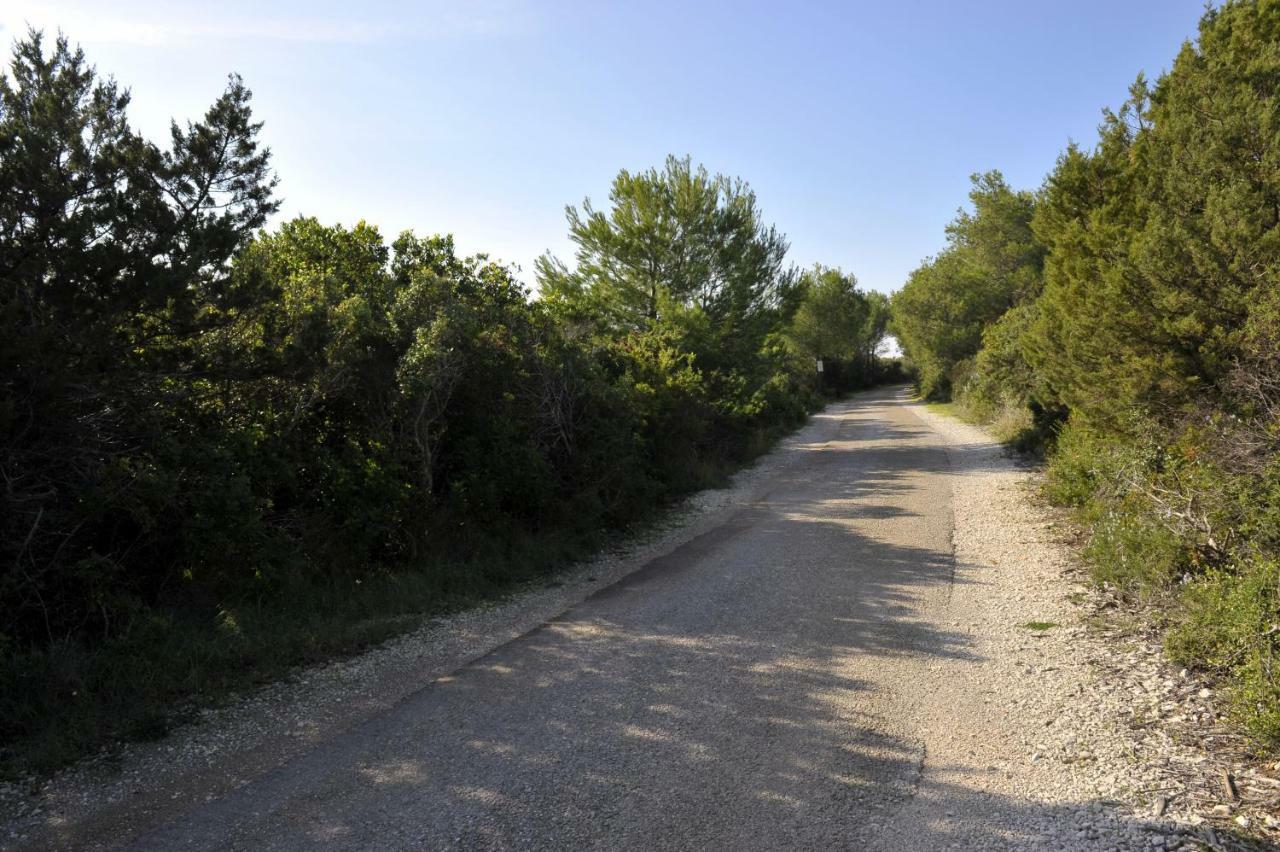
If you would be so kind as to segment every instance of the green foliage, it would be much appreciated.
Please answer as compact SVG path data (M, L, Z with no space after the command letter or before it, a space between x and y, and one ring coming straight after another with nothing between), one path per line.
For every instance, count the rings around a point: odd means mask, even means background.
M856 278L837 269L829 269L818 266L801 277L799 286L802 297L791 322L784 332L785 340L800 354L810 358L847 359L873 352L879 341L870 327L871 303L865 294L858 290Z
M1273 559L1251 558L1227 570L1214 570L1182 588L1180 605L1166 642L1169 653L1176 661L1209 668L1229 679L1233 710L1251 732L1261 740L1280 745L1280 632L1277 628L1277 616L1280 612L1280 564Z
M917 269L892 299L893 330L907 355L919 370L920 391L928 398L948 398L958 365L979 353L985 329L1013 306L1034 298L1038 293L1045 249L1033 236L1030 226L1035 203L1030 193L1013 191L998 172L972 176L972 213L962 211L948 227L948 247Z
M1274 109L1280 61L1271 47L1280 32L1280 17L1272 3L1233 2L1205 14L1196 46L1184 45L1171 70L1151 89L1140 77L1120 113L1108 115L1095 152L1068 151L1049 180L1036 229L1054 257L1047 270L1042 329L1030 352L1073 412L1116 428L1125 413L1135 408L1165 417L1171 410L1190 411L1222 380L1239 357L1241 336L1258 292L1273 289L1278 260L1280 181L1280 122Z
M1074 423L1068 423L1059 433L1050 464L1046 470L1045 493L1055 504L1079 508L1084 506L1095 493L1099 493L1107 483L1116 480L1123 465L1118 448L1096 433Z
M1038 302L1030 301L1011 308L984 329L981 347L974 358L971 381L958 389L958 395L969 401L971 405L988 405L994 407L1025 407L1029 401L1047 396L1046 389L1024 357L1022 341L1035 321L1038 313Z
M1126 593L1138 595L1160 588L1173 580L1184 563L1185 550L1183 542L1151 512L1150 507L1139 498L1127 500L1090 502L1082 516L1090 526L1092 535L1084 551L1085 558L1091 563L1094 581L1113 586Z
M1260 737L1280 742L1280 695L1273 666L1278 606L1275 567L1280 559L1280 189L1280 53L1280 3L1263 0L1229 0L1203 16L1197 43L1183 45L1170 70L1152 86L1139 76L1120 110L1106 113L1094 148L1068 147L1031 206L989 217L990 222L1021 223L1018 228L978 228L984 210L956 221L947 250L916 272L894 299L894 324L909 356L920 365L922 390L940 396L953 391L961 407L986 419L1008 419L1014 410L1030 416L1028 435L1054 447L1045 488L1053 499L1075 507L1092 531L1086 552L1096 580L1167 604L1171 652L1188 664L1207 666L1228 678L1240 718ZM1023 212L1033 209L1029 230L1043 260L1043 287L1034 281L1036 251L1026 247ZM1026 271L1022 285L998 285L1001 257L1005 269Z
M841 392L877 383L884 378L876 351L886 336L889 319L888 299L883 294L858 290L856 278L839 270L818 265L798 277L795 289L796 309L780 335L789 350L809 364L821 360L824 368L822 379L824 387Z
M217 513L242 520L255 499L245 480L249 459L234 460L204 402L206 391L226 377L228 365L209 358L201 342L257 294L232 282L227 261L273 210L267 152L259 148L248 108L249 93L235 77L201 121L175 128L165 151L134 134L124 118L129 97L109 81L98 81L82 55L60 38L48 53L38 33L17 44L8 76L0 77L0 339L0 468L7 484L0 549L6 569L0 591L9 636L56 638L86 633L109 634L118 627L118 615L177 579L172 569L183 543L170 519L180 513L224 536L228 528L202 511L217 502ZM232 559L259 536L251 523L226 539Z
M885 326L885 301L834 272L838 310L824 317L827 284L798 285L783 263L786 240L765 224L748 185L671 158L663 170L618 175L609 213L568 211L577 269L545 257L538 267L543 297L535 302L506 266L457 255L452 237L402 234L390 245L364 221L349 229L302 217L264 232L275 184L249 112L249 93L236 77L201 122L175 128L166 150L134 134L124 118L129 99L59 39L50 52L34 33L18 45L0 90L0 469L6 484L0 516L0 610L0 769L57 765L116 737L161 735L176 708L401 631L419 616L491 596L590 552L604 531L643 521L670 499L716 481L799 422L822 400L811 361L786 341L816 341L863 385L885 373L873 354Z
M596 210L588 198L579 209L566 207L571 239L577 245L575 270L549 256L539 259L537 271L541 290L547 302L562 305L564 310L594 315L613 328L638 329L666 314L668 305L697 306L717 323L757 334L786 287L782 266L788 244L780 233L763 224L754 194L744 182L695 168L689 158L668 157L664 168L638 173L620 171L611 188L609 212Z

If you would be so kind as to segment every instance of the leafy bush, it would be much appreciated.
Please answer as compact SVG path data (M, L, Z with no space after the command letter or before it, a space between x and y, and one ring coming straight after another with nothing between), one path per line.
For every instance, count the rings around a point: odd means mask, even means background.
M1185 559L1185 544L1172 532L1155 518L1139 497L1112 501L1097 500L1088 505L1083 515L1091 529L1091 538L1084 551L1084 557L1091 563L1093 579L1097 582L1111 585L1127 593L1141 594L1160 589L1177 577Z
M1273 559L1254 558L1232 566L1231 570L1215 570L1185 586L1181 591L1179 608L1166 642L1171 657L1186 664L1209 668L1229 678L1233 712L1258 738L1280 745L1280 563Z
M1056 504L1080 508L1119 479L1119 472L1126 464L1121 450L1103 436L1076 423L1068 423L1058 434L1054 452L1046 469L1045 493Z

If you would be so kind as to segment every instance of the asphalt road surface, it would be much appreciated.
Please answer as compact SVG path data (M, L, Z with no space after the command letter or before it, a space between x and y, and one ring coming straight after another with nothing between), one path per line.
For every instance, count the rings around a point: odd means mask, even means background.
M926 756L919 711L929 705L934 679L967 656L963 637L944 629L953 576L948 450L893 391L883 391L832 407L795 460L769 476L758 499L732 513L719 525L551 620L406 698L394 708L236 790L199 805L133 840L138 849L525 848L860 848L916 790Z

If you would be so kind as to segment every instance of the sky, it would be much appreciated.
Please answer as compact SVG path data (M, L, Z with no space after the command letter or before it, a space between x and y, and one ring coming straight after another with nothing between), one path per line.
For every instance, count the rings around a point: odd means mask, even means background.
M660 165L668 154L689 155L709 169L749 181L767 220L788 235L794 264L840 266L869 288L889 293L944 242L943 227L965 201L971 173L999 168L1017 188L1036 188L1069 140L1092 145L1103 107L1119 105L1138 72L1157 77L1195 31L1204 0L897 0L893 2L614 2L610 0L401 0L397 2L110 0L5 0L0 5L0 37L9 43L29 26L66 33L99 69L132 90L134 127L163 142L171 118L197 119L221 92L231 71L245 78L280 180L281 218L305 215L348 226L364 218L390 238L402 230L454 233L459 248L518 265L531 286L534 259L547 250L571 261L563 208L588 196L603 206L615 173Z

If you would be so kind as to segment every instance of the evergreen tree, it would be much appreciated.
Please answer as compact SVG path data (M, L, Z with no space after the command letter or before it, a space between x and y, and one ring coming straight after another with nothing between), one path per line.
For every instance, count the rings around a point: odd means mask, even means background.
M144 530L156 523L154 495L174 486L158 457L174 452L175 437L205 429L193 406L204 382L222 367L207 360L199 341L255 296L252 284L239 288L229 274L229 260L274 209L268 151L259 145L249 107L250 93L236 76L199 123L173 124L166 150L135 134L125 117L130 95L96 73L62 36L48 50L39 32L16 43L8 74L0 76L0 451L0 470L7 484L3 517L4 598L19 603L7 612L19 623L35 623L50 634L97 617L123 569L122 554L139 549ZM74 571L55 571L58 565L77 565Z
M1033 299L1039 294L1045 250L1030 229L1036 202L1030 193L1012 190L997 171L971 177L973 212L961 211L947 229L948 247L914 271L892 300L893 329L907 356L918 366L922 388L929 396L949 395L956 368L974 358L981 346L984 329L1016 304Z
M762 318L775 306L786 281L782 271L787 242L774 228L764 225L754 194L744 182L693 167L689 158L669 157L663 169L636 173L621 171L611 187L609 211L596 210L588 199L579 208L566 207L571 240L577 245L575 270L551 257L542 257L536 266L543 298L570 306L586 303L615 329L642 329L677 306L694 307L705 313L713 324L757 333Z

